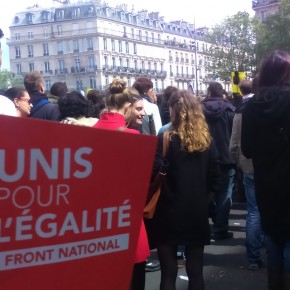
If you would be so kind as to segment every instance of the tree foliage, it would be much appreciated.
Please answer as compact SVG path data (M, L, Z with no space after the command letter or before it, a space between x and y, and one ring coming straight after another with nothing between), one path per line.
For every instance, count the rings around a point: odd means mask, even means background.
M255 55L256 29L257 21L246 12L238 12L238 13L230 17L225 18L222 23L214 26L207 35L207 41L211 44L210 48L210 52L213 62L210 68L208 68L211 72L222 80L230 80L230 72L235 71L243 71L250 72L256 63Z
M23 82L23 78L18 76L16 76L11 72L7 70L0 70L0 89L4 89L5 90L11 87L24 87Z
M280 5L277 13L267 17L265 21L259 24L257 28L257 41L256 52L258 61L262 60L267 54L277 49L286 51L290 52L290 29L289 31L290 23L290 0L283 0Z

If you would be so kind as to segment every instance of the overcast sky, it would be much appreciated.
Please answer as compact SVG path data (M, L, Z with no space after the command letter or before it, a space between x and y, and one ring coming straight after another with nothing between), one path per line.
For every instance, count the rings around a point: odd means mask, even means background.
M230 0L180 0L176 1L160 0L148 0L144 1L136 0L128 0L124 1L120 0L105 0L109 5L113 7L122 3L126 3L128 11L134 8L135 12L145 9L149 12L159 12L159 16L164 16L164 21L182 20L193 23L195 19L196 27L209 26L216 24L228 16L231 16L235 14L239 11L247 11L251 15L255 15L251 7L252 3L252 0L244 0L240 1ZM15 14L24 10L28 7L36 4L46 8L54 6L55 2L51 0L7 0L5 5L2 5L1 9L0 26L6 36L1 40L4 52L2 68L9 68L8 50L5 44L5 38L9 38L9 27ZM80 2L76 0L70 0L71 3ZM81 2L86 2L85 0Z

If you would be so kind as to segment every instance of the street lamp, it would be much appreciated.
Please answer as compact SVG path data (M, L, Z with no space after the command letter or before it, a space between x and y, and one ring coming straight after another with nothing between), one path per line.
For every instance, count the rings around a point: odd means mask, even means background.
M196 92L196 96L198 96L199 92L198 77L198 71L199 69L197 63L197 50L196 41L191 41L191 46L194 50L194 54L195 58L194 60L195 66L195 84Z

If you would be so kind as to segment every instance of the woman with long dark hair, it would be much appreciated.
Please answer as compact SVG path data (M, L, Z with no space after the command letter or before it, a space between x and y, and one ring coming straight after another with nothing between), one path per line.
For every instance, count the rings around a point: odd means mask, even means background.
M290 178L289 180L290 172L290 53L278 50L273 52L264 59L259 72L255 94L248 102L243 112L241 143L243 154L248 158L252 158L255 176L256 198L257 204L260 212L262 228L265 234L268 260L268 289L273 290L282 290L290 289Z

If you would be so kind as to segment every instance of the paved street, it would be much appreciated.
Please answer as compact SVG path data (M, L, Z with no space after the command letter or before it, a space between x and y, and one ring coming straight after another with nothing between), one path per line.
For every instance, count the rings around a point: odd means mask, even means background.
M245 241L245 222L246 212L244 203L236 203L232 206L230 221L230 230L234 232L234 238L229 240L215 242L205 248L204 278L206 290L267 290L267 280L265 267L257 271L251 271L247 269L247 262L244 245ZM146 273L146 290L159 290L160 275L160 271L156 271L158 272ZM187 290L187 281L179 277L182 276L187 277L184 267L179 270L176 286L177 284L177 290ZM266 259L265 252L264 250L263 255L264 262ZM156 254L154 251L152 255Z

